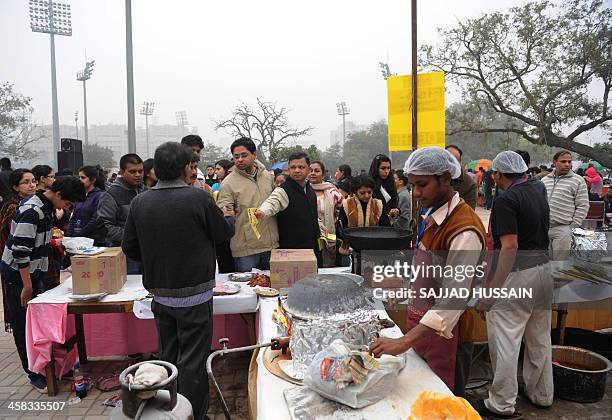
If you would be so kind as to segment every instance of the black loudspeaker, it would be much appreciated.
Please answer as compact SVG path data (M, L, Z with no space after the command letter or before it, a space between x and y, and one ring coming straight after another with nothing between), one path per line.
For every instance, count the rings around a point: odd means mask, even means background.
M81 152L67 151L61 151L57 152L58 162L58 172L61 173L65 169L70 169L75 175L78 174L78 170L83 166L83 156Z
M61 138L61 151L73 152L82 153L82 144L81 140L69 138Z

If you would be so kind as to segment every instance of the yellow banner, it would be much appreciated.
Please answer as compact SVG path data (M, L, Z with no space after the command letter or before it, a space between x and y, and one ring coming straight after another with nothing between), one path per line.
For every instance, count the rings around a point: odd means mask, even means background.
M418 141L417 148L433 146L445 147L445 115L444 92L444 72L439 72L417 74L418 87L417 92L417 135ZM388 139L390 151L407 151L412 150L412 74L402 76L392 76L387 78L388 96Z

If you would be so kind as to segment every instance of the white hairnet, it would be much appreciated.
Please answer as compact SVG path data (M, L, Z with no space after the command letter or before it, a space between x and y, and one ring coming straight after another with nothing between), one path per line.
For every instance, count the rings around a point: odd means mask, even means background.
M498 154L492 161L492 169L499 172L503 173L514 174L518 174L525 173L528 169L527 165L521 156L517 153L513 151L503 151Z
M450 173L452 180L461 177L461 168L459 163L453 155L448 151L439 147L426 147L412 152L404 166L404 170L405 174L420 175L442 175L445 171Z

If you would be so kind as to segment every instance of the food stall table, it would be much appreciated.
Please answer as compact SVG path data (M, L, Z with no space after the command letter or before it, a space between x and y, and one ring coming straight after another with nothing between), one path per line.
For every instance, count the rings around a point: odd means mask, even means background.
M70 277L60 285L40 295L29 302L26 323L26 341L31 370L46 373L49 395L57 395L56 377L70 369L76 357L73 347L77 345L80 363L87 363L87 351L85 341L85 333L87 322L82 319L84 314L131 314L136 315L128 320L129 339L145 341L156 348L157 338L155 326L150 322L144 324L136 318L153 320L153 315L150 311L150 299L145 299L147 292L142 285L142 275L130 275L122 289L116 294L108 295L96 302L75 302L68 297L72 294L72 281ZM238 294L226 296L214 296L214 315L239 314L245 320L251 341L255 343L255 315L258 305L258 297L251 288L243 286ZM62 353L63 359L61 365L55 366L54 349ZM228 281L227 275L217 274L216 279L217 284ZM74 327L68 319L68 315L74 315Z
M412 404L422 391L435 391L449 395L453 394L442 381L412 349L405 353L406 366L399 374L396 387L393 393L386 398L397 414L399 418L408 418ZM256 378L256 395L249 393L249 406L254 408L256 400L256 407L255 412L258 420L274 419L278 420L291 419L283 394L283 390L296 386L275 376L263 364L263 351L260 351L256 358L257 369ZM261 298L259 309L259 343L269 342L273 338L278 336L277 326L272 319L272 312L277 306L277 298ZM402 334L398 327L383 330L383 335L390 337L400 337ZM380 318L389 318L383 308L379 309ZM250 382L249 391L253 388Z

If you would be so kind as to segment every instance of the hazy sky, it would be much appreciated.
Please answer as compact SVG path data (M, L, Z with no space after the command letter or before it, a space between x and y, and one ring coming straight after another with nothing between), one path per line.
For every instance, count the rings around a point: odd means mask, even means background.
M155 115L158 123L176 124L175 111L185 110L190 124L196 125L204 138L217 142L227 134L213 131L212 120L228 116L233 106L242 101L253 103L257 97L291 108L290 122L299 127L312 126L316 128L306 143L316 142L321 148L329 146L329 134L341 121L336 111L336 101L345 100L351 110L350 120L362 125L387 116L386 86L377 62L388 60L393 72L410 74L410 2L406 0L322 0L299 1L262 0L258 1L132 0L135 98L137 112L144 100L155 101ZM61 124L74 124L74 113L77 109L82 119L82 84L76 81L76 72L84 66L86 57L96 61L92 79L87 83L89 124L127 123L125 51L125 2L121 0L67 0L72 6L73 36L56 38L57 73L60 120ZM32 97L36 122L51 123L49 36L29 30L28 0L0 0L0 36L2 40L0 80L13 82L18 91ZM419 1L419 43L435 41L436 27L452 25L460 18L524 4L517 0L484 0L438 1ZM144 126L144 117L136 114L136 126Z

